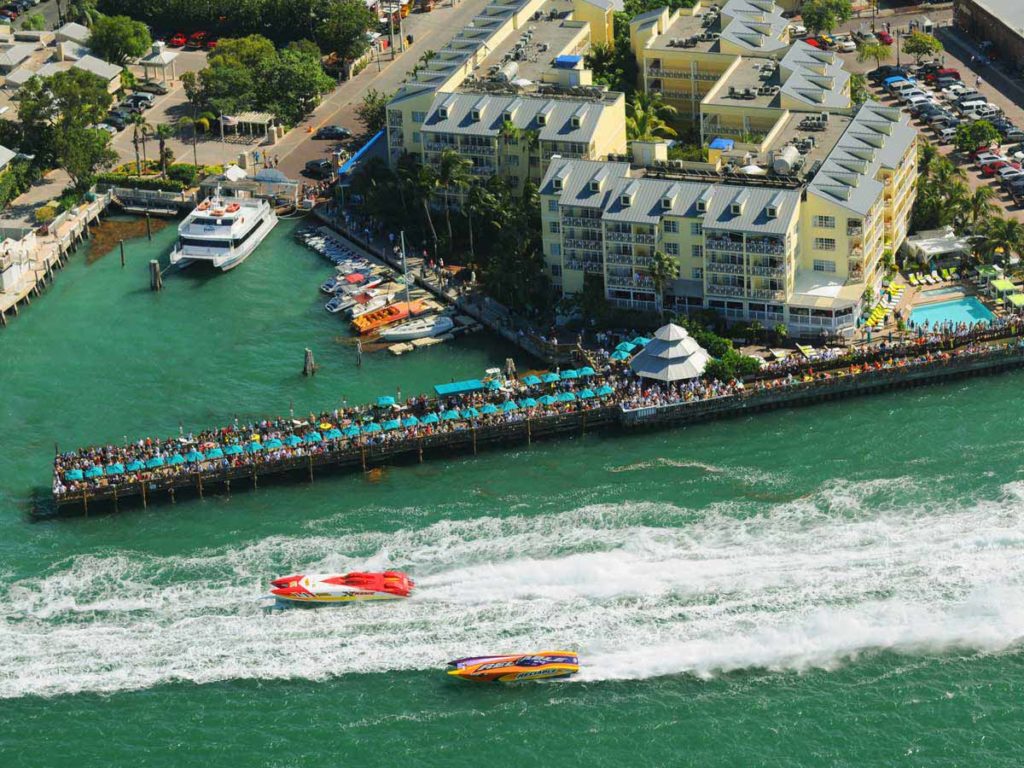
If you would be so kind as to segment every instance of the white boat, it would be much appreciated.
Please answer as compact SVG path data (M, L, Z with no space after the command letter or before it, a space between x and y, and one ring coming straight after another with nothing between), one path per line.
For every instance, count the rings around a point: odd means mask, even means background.
M352 307L348 315L354 319L366 313L381 309L389 304L391 299L391 295L376 295L364 304L358 304Z
M171 264L185 266L200 261L206 261L222 271L227 271L237 266L249 256L276 225L278 220L273 209L267 201L251 198L223 197L218 190L214 195L200 203L178 226L179 238L170 256Z
M356 283L352 283L346 284L345 281L339 281L339 287L335 289L335 293L339 295L356 295L366 290L379 286L384 280L384 275L368 275L364 281Z
M442 335L452 330L454 323L452 319L445 315L434 315L436 316L421 317L381 331L379 335L382 340L389 342L405 341Z

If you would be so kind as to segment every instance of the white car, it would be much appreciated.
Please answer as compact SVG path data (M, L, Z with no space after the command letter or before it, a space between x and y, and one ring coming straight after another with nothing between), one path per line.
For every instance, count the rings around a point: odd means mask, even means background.
M976 112L983 118L989 118L1000 114L1001 110L993 104L989 103L974 110Z
M835 48L838 52L847 53L856 52L857 48L856 43L851 39L845 38L843 39L836 39Z
M954 85L944 89L940 93L941 97L946 101L954 101L958 98L960 94L968 92L970 89L965 85Z
M985 152L978 154L974 161L974 164L981 167L1000 160L1005 161L1008 159L992 152Z
M997 171L996 175L1000 182L1004 182L1016 177L1024 176L1024 170L1017 169L1012 166L1008 166Z
M804 25L795 23L789 25L789 31L791 36L801 38L806 37L808 33L807 29Z
M919 96L927 99L927 94L920 90L921 89L907 89L900 91L897 95L898 100L903 104L907 104L911 99Z

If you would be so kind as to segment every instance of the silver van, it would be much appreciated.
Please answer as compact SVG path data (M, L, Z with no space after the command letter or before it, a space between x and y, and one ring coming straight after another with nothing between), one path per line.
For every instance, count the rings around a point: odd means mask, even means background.
M955 139L957 131L955 128L944 128L936 132L939 142L945 144L952 143Z

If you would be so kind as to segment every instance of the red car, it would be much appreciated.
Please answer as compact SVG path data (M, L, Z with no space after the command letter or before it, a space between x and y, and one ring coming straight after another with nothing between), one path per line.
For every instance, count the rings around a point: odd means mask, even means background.
M881 43L885 45L893 45L893 38L888 32L884 31L878 31L875 33Z
M174 34L170 39L168 43L170 47L181 47L185 46L187 42L187 36L183 33L179 32Z
M821 49L823 48L822 44L815 38L808 37L804 39L804 42L809 45L816 48Z
M1019 170L1021 166L1017 163L1000 160L991 163L982 167L981 172L984 177L991 177L995 176L997 172L1003 168L1009 167Z
M198 31L190 35L187 42L186 47L192 49L201 49L203 48L207 38L207 33L204 31Z
M205 46L208 51L213 51L216 47L218 43L218 38L214 37L210 37L206 42Z

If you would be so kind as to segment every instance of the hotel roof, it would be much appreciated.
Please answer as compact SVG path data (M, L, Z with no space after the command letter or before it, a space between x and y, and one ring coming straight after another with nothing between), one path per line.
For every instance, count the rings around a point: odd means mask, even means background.
M851 104L848 84L851 76L844 68L843 60L833 53L816 49L803 41L798 41L790 49L780 63L780 73L783 80L781 89L783 94L800 101L811 107L847 109Z
M722 41L727 42L738 48L746 55L767 57L779 53L788 47L788 21L781 14L781 10L769 0L732 0L723 6L716 20L706 19L707 13L694 14L697 9L683 8L674 13L660 33L649 41L649 47L661 49L674 47L705 53L722 53ZM660 25L659 21L666 9L660 9L636 16L630 23L634 26Z
M14 68L30 57L35 48L33 45L25 44L15 44L0 51L0 67L7 68Z

